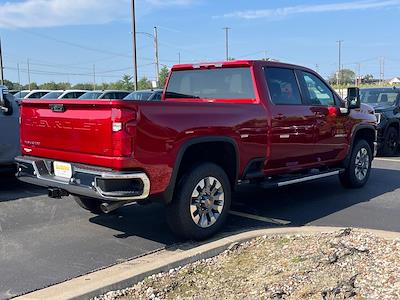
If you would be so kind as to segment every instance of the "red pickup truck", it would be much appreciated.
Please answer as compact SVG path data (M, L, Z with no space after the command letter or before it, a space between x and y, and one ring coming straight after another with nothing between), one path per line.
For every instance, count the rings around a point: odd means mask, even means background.
M373 109L366 105L361 105L357 88L349 89L349 98L345 101L315 72L304 67L273 62L247 61L178 65L173 67L161 101L49 100L24 100L21 109L21 144L22 156L17 158L19 167L17 175L21 180L49 188L49 197L71 196L84 208L96 213L106 213L132 202L143 203L156 200L166 203L167 219L172 231L186 238L202 240L212 235L222 227L230 208L232 191L240 184L255 182L267 187L280 186L336 175L346 187L360 187L367 183L376 146L376 120Z

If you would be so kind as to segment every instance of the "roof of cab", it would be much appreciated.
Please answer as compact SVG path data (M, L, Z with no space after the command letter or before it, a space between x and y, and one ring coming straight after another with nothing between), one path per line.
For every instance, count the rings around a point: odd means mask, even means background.
M311 70L303 66L292 64L275 61L255 60L235 60L231 61L209 62L196 63L190 64L178 64L173 66L171 70L175 71L178 70L206 69L208 68L231 67L242 67L258 65L267 66L296 68L309 70Z

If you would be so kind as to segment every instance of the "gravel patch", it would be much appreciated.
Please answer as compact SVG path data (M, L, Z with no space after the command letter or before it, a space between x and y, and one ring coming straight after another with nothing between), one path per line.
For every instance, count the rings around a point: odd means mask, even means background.
M392 240L383 239L371 234L350 229L346 229L339 232L331 233L263 236L247 242L232 244L228 250L217 256L149 277L130 288L111 292L95 298L95 300L162 299L321 299L400 299L400 239Z

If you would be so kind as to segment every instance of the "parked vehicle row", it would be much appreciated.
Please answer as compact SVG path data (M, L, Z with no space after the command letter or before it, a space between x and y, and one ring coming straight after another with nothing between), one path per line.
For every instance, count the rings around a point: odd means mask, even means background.
M127 100L147 100L152 101L161 100L162 90L158 89L153 90L143 90L132 92L128 91L116 90L95 91L77 90L56 90L52 91L48 90L34 90L30 91L26 90L20 91L13 91L14 97L18 99L73 99L92 100L97 99L118 100L122 99Z
M243 61L218 63L176 65L172 68L161 101L102 101L97 99L85 101L70 99L51 100L23 99L21 109L21 155L16 159L18 163L18 178L23 181L47 187L50 197L60 198L71 194L79 206L98 214L110 212L131 202L144 203L151 201L161 201L166 205L167 221L172 231L184 238L202 240L214 234L223 226L230 208L232 191L241 184L256 183L266 188L283 186L336 175L346 188L361 188L368 180L377 145L376 117L373 107L360 102L359 88L348 89L348 99L344 100L315 72L304 67L267 61Z

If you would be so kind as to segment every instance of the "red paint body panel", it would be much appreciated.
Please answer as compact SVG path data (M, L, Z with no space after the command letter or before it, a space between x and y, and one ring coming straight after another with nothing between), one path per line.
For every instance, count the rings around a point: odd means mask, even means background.
M264 159L264 174L271 175L326 164L332 164L344 159L348 151L354 126L360 123L374 124L375 116L355 111L351 116L334 115L327 109L308 106L289 107L275 106L271 102L262 67L268 65L290 67L290 65L268 62L246 61L174 66L172 72L186 69L248 66L251 70L256 98L239 100L225 99L212 101L204 99L168 99L158 102L133 101L75 100L24 100L21 109L21 146L23 155L111 168L117 171L142 170L149 176L151 183L150 195L164 192L169 185L178 154L183 145L192 139L202 137L222 136L231 138L237 144L239 159L239 179L251 160L258 158ZM55 112L50 109L50 104L63 104L65 112ZM123 131L112 132L113 123L123 123ZM338 131L343 137L338 139L334 136ZM322 115L319 120L316 115L317 111ZM286 135L290 136L286 139L281 138Z

